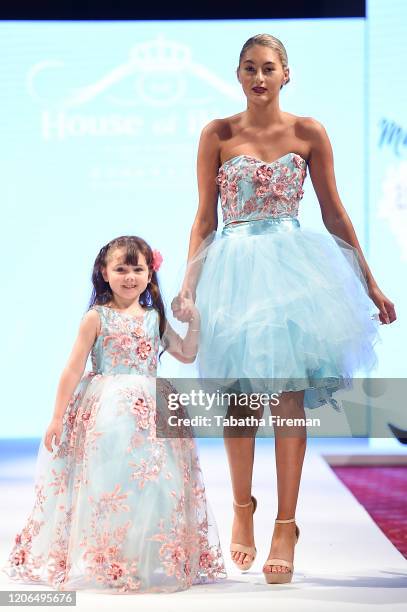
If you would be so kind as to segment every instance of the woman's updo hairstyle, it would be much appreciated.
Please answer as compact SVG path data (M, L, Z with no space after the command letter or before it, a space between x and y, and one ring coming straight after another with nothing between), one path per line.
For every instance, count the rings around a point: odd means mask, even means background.
M252 47L256 45L262 45L270 48L274 50L278 53L282 66L284 70L288 68L288 58L286 50L283 44L280 40L273 36L265 33L256 35L248 39L244 44L241 50L239 58L239 67L244 56L247 51ZM289 75L285 80L284 85L286 85L290 80ZM283 86L281 84L280 90Z

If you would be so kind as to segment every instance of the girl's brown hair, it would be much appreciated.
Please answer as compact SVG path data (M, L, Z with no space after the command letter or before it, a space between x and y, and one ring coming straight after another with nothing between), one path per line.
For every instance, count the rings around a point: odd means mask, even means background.
M152 272L151 279L146 289L140 296L139 301L142 306L155 309L159 315L159 332L164 348L166 343L163 337L167 322L165 314L165 309L158 282L157 274L153 267L153 252L149 244L139 236L121 236L112 240L101 248L95 260L92 273L92 280L93 288L88 308L89 309L94 305L103 305L112 300L113 296L109 283L104 280L102 273L102 268L106 267L110 255L117 249L124 249L124 263L128 265L138 265L139 254L144 255L148 268Z

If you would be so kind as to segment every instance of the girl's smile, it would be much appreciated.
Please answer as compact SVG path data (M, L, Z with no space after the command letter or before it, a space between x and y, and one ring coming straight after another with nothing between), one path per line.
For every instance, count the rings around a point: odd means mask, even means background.
M105 267L102 272L104 280L109 283L115 303L124 307L128 306L135 301L139 299L140 295L144 292L151 278L151 274L145 258L143 254L139 253L137 262L126 263L125 251L121 248L117 248L111 254ZM124 301L121 305L122 299Z

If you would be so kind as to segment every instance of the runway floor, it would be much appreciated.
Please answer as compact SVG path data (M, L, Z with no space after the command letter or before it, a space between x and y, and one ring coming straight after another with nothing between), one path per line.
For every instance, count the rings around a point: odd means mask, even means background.
M293 582L287 585L266 585L261 570L268 552L276 509L276 482L273 440L258 440L256 447L253 493L257 496L259 503L255 518L255 535L258 554L252 569L243 575L229 562L229 546L232 512L232 500L225 452L221 441L199 441L201 464L204 473L208 500L216 518L228 572L228 579L218 584L196 586L186 591L169 595L149 595L115 596L78 592L76 609L81 611L110 609L139 611L152 610L171 612L186 610L223 612L240 610L277 611L349 612L376 609L394 611L407 609L407 561L388 539L363 507L335 474L324 455L339 457L366 453L366 444L358 444L356 440L339 440L333 443L309 440L304 465L296 517L301 533L295 552ZM0 563L4 563L15 534L22 526L30 509L32 497L32 480L35 457L29 456L24 459L0 462L0 497L2 507L0 533ZM11 584L6 575L0 572L1 590L49 590L44 587Z

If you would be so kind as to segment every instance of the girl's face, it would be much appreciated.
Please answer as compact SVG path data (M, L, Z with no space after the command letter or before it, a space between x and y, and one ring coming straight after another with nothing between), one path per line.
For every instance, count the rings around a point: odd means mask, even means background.
M125 248L117 248L111 253L109 253L106 267L100 270L105 281L109 283L114 298L118 298L130 304L138 300L140 296L145 290L149 281L151 280L151 273L148 268L144 255L139 253L137 265L125 264Z
M281 86L289 74L289 69L283 69L278 52L264 45L254 45L246 51L237 70L238 79L248 100L257 104L267 102L278 96Z

